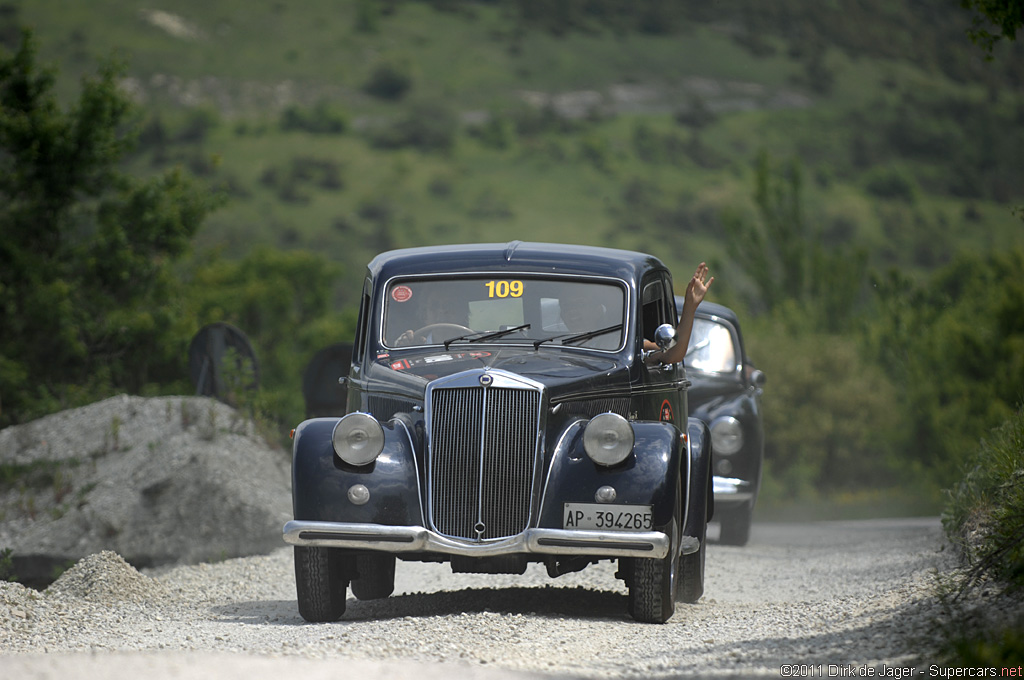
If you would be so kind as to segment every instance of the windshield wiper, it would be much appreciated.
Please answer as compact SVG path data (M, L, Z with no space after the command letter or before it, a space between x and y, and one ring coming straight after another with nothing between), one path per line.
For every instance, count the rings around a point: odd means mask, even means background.
M518 331L525 330L530 328L530 323L514 327L488 333L479 336L478 333L468 334L447 340L443 343L446 351L452 343L464 340L473 343L502 337L505 335Z
M620 323L615 325L600 329L578 334L567 334L557 335L547 338L538 340L533 343L536 350L542 344L547 342L561 339L562 345L585 341L614 331L621 330L624 324Z

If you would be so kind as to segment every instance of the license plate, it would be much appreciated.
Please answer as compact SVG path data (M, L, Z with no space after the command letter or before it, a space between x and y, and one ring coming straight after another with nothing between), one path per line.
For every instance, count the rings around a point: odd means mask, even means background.
M652 505L627 505L584 503L565 503L563 513L563 529L572 529L611 531L649 531L653 529L652 518Z

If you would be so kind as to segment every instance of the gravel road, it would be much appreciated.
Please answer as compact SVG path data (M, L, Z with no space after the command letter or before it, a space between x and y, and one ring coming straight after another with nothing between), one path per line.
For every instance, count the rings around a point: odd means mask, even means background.
M392 678L478 678L485 680L532 677L638 678L779 676L784 665L796 664L891 669L930 663L929 619L936 611L932 596L935 574L954 568L951 551L945 550L937 518L786 524L755 524L751 543L742 549L709 543L705 597L695 605L678 605L676 615L665 625L637 624L626 616L626 593L610 562L550 580L540 566L531 566L524 576L454 575L443 565L398 562L395 595L385 601L350 601L342 622L310 626L301 620L296 609L291 549L284 547L268 555L140 573L112 552L97 553L79 562L42 594L15 584L0 584L0 667L7 678L206 678L233 677L313 680L360 674Z

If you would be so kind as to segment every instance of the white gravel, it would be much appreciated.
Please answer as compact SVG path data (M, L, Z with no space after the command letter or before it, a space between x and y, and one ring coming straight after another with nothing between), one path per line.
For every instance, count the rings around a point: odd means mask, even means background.
M955 567L951 551L945 551L938 519L755 525L751 543L745 549L709 544L705 596L697 605L678 605L676 615L665 625L637 624L626 616L626 593L610 562L552 580L536 565L523 576L455 575L444 565L399 562L394 597L365 603L351 599L342 622L314 625L303 623L296 609L291 549L285 546L269 555L139 572L109 550L86 557L41 594L16 584L0 584L0 664L6 677L60 678L283 677L307 678L368 675L421 679L458 677L495 679L527 676L609 678L778 676L786 664L828 665L858 669L928 665L935 660L933 630L935 574Z

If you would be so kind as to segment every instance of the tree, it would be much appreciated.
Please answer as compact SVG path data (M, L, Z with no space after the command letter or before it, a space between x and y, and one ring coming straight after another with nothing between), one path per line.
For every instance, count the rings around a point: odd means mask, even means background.
M1002 39L1014 42L1018 30L1024 27L1024 0L960 0L961 7L975 12L972 28L967 31L971 41L983 48L990 59L994 45ZM989 28L998 29L998 33L991 32Z
M118 169L118 162L132 146L135 132L134 106L117 85L118 67L112 63L102 65L96 75L83 79L79 97L65 112L54 96L54 71L36 66L36 44L31 31L25 30L16 53L0 52L0 249L0 424L10 423L121 390L138 391L169 363L168 348L163 341L175 318L173 261L186 253L203 218L218 202L177 169L148 179L133 178Z
M756 177L755 201L759 219L751 221L735 213L723 214L730 255L755 285L754 306L758 311L771 312L781 309L788 301L800 305L820 330L839 331L852 317L866 278L867 258L863 251L845 247L823 248L821 231L810 224L805 216L802 195L803 185L800 165L795 161L788 164L781 176L773 172L768 154L760 153L755 169Z

